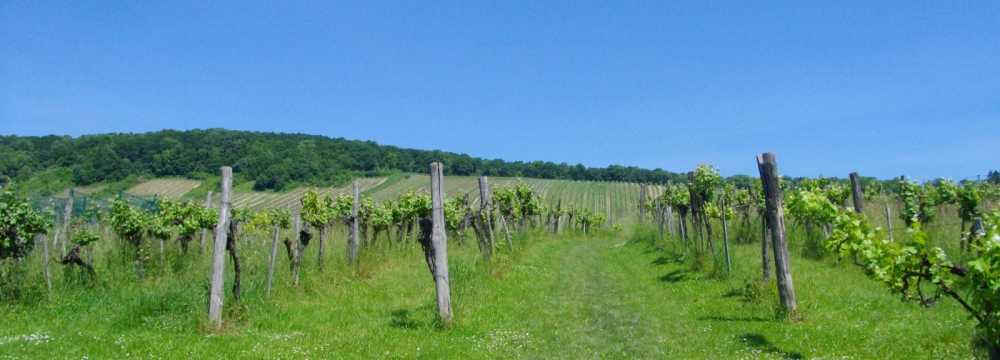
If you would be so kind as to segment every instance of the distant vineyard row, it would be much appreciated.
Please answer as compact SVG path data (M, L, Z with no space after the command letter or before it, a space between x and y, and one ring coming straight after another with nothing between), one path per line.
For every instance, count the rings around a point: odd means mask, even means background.
M639 206L639 183L582 181L500 177L495 177L490 179L494 186L509 186L521 181L540 194L547 204L555 204L561 201L568 206L589 208L598 213L604 214L610 223L623 223L634 222ZM300 199L306 191L312 190L324 195L348 194L351 185L338 187L321 188L313 187L300 187L287 192L253 191L248 188L235 190L233 205L237 207L257 209L278 208L298 208ZM363 178L358 181L361 191L376 201L390 200L410 191L428 191L429 177L423 174L406 174L387 177ZM154 179L139 184L129 189L127 193L138 196L156 196L174 199L184 198L199 201L190 193L201 185L201 181L185 179ZM446 197L454 197L477 191L477 176L450 176L445 178ZM649 186L650 197L660 196L663 186ZM213 203L218 201L217 193L213 198ZM474 202L478 200L476 196L469 196Z

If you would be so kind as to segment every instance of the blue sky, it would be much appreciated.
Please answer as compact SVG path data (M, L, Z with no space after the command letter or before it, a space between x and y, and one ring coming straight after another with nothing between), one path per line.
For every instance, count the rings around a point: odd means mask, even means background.
M511 160L544 160L602 166L612 163L681 171L706 161L728 174L755 174L754 154L776 151L782 174L844 176L855 169L866 175L969 178L1000 165L1000 2L786 2L514 2L329 2L282 4L278 2L54 2L17 0L0 2L0 135L80 134L216 127L329 135L418 148L432 148Z

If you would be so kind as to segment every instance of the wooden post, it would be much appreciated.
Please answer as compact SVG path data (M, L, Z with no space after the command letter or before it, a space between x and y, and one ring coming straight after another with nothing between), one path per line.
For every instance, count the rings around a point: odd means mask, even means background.
M659 199L654 200L655 206L654 205L655 210L654 219L655 217L658 227L658 233L659 237L658 240L661 241L664 239L664 232L665 220L663 215L664 211L661 203Z
M436 288L437 302L440 319L445 326L449 326L452 318L447 250L447 238L443 205L443 167L441 163L435 162L431 164L432 215L432 229L431 242L433 254L433 272Z
M797 306L790 266L790 261L788 253L782 203L782 198L775 156L773 153L765 153L757 157L757 163L765 195L767 220L771 233L773 251L776 268L777 287L782 305L787 315L793 319L797 319Z
M721 215L723 231L724 253L727 272L732 272L732 266L730 254L729 250L728 233L727 216L725 194L721 197Z
M291 243L289 247L292 253L292 266L293 286L297 286L299 285L303 246L301 246L302 226L301 212L296 211L293 219L293 237L289 240Z
M224 282L224 273L226 249L230 219L230 197L232 182L232 168L228 166L221 167L222 183L222 189L218 220L215 231L214 242L213 261L209 301L209 319L216 328L222 327L222 314L224 298L223 292Z
M646 202L646 195L647 187L645 183L640 184L639 203L639 224L643 224L645 220L646 206L645 208Z
M40 234L36 236L36 241L40 239L42 244L43 250L43 270L45 278L48 294L49 297L51 297L52 290L52 286L51 275L49 266L50 258L48 240L46 235Z
M554 220L554 224L553 233L559 235L561 216L562 218L562 199L559 199L557 203L555 219Z
M485 219L486 225L485 224L487 238L489 243L489 247L491 252L495 245L494 235L493 231L494 227L494 221L492 215L492 203L491 194L488 183L488 178L485 176L480 176L478 180L480 195L480 210L481 216Z
M668 205L664 205L666 214L665 215L666 220L667 224L667 228L672 241L675 237L675 231L673 223L674 218L672 206Z
M61 256L66 256L67 244L71 239L71 228L70 228L73 206L75 192L73 188L70 188L68 197L64 207L63 218L63 239L59 242L61 242Z
M348 242L348 263L352 265L358 265L359 231L359 220L358 216L360 201L360 194L358 182L354 181L352 186L353 196L353 201L351 213L351 221L350 236Z
M852 190L853 203L855 211L860 214L863 213L864 204L863 191L860 177L857 172L853 172L849 174Z
M200 252L203 254L205 251L205 241L207 233L207 229L202 228L200 236ZM213 193L210 189L207 193L205 201L203 206L206 208L211 208L211 197Z
M319 226L319 239L317 259L317 265L319 270L322 271L324 268L325 246L327 235L327 224L322 224L324 225Z
M274 271L276 260L277 253L278 243L280 232L280 226L274 225L272 240L268 271L267 279L266 294L269 297L271 293Z
M893 234L893 225L891 215L891 210L887 200L885 206L885 218L887 226L888 233L889 239L890 241L894 241Z

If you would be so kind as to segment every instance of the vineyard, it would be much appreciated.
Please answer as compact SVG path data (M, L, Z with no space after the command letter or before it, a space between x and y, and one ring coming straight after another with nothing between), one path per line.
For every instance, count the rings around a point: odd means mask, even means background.
M586 207L604 215L610 223L634 223L639 211L639 183L559 180L499 177L490 177L493 184L500 186L510 186L520 182L530 187L548 204L555 204L562 200L567 206ZM232 202L235 207L256 209L285 208L291 209L299 207L301 196L309 190L324 196L335 196L350 193L351 185L323 188L308 186L299 187L285 192L255 191L248 184L234 189ZM405 192L429 192L429 176L422 174L400 174L387 177L357 179L362 193L376 201L392 200ZM159 196L164 198L195 200L204 198L203 192L192 192L202 183L194 180L174 179L153 179L141 183L127 190L128 194L143 197ZM450 176L445 178L446 196L453 197L478 192L477 176ZM659 196L663 186L649 185L648 190L651 197ZM213 201L218 202L218 191L213 194ZM68 193L64 192L56 196L64 199Z
M989 182L937 180L920 184L904 178L864 184L859 176L788 181L779 177L774 154L759 156L760 179L748 182L722 178L713 166L699 165L682 182L655 184L477 176L444 176L444 165L434 162L427 174L400 173L381 177L359 177L340 187L301 186L285 191L254 191L252 182L235 183L229 166L207 180L153 178L112 196L101 198L99 188L76 189L45 199L26 199L5 188L0 209L3 226L0 328L0 354L12 358L90 357L437 358L679 358L955 358L1000 357L1000 186Z

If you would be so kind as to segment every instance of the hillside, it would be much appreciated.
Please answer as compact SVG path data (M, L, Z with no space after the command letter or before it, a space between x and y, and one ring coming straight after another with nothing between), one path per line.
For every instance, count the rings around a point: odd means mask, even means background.
M614 165L603 168L590 168L583 165L537 161L527 162L486 159L446 151L409 149L371 142L302 134L272 133L210 129L181 131L168 130L146 133L123 133L76 136L0 136L0 183L26 183L24 192L50 194L54 183L78 186L126 181L138 178L178 177L192 179L202 179L216 174L220 165L232 166L237 177L252 182L255 190L288 190L302 185L319 186L343 185L353 178L384 176L398 172L424 173L431 161L440 161L445 165L444 174L461 176L480 175L551 179L661 183L683 180L683 175L658 169L652 170ZM42 176L47 181L37 181Z

